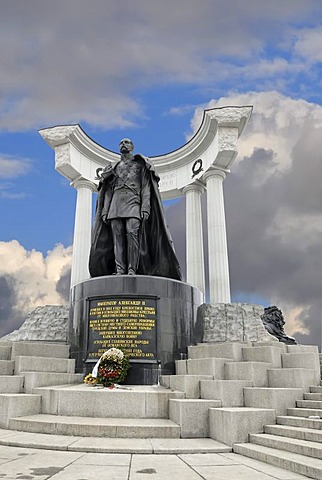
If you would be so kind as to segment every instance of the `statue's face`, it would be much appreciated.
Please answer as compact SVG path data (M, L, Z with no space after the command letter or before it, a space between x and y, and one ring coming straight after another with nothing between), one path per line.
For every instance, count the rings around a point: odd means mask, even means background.
M131 140L127 138L123 139L119 142L120 152L124 154L132 152L134 148L134 146Z

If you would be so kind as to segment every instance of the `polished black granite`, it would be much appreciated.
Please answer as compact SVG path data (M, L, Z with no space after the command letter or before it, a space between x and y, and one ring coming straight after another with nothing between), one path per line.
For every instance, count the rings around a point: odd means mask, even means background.
M156 359L152 361L131 361L132 367L129 372L126 382L128 384L148 384L155 383L157 369L163 373L174 374L174 361L181 358L187 351L187 347L202 341L202 332L197 323L197 310L203 301L203 296L197 288L183 282L167 278L150 276L130 276L126 275L118 276L113 275L93 278L80 283L73 287L71 295L71 301L69 335L69 342L71 346L71 357L76 359L76 371L82 373L88 373L92 368L94 363L84 362L86 354L86 340L87 336L86 327L87 306L88 300L93 297L120 295L139 296L157 296L157 324L156 328L157 344Z

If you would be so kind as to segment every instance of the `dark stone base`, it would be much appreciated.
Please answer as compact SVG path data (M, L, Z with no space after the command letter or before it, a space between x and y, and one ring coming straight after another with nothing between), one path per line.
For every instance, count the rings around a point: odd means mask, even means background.
M84 362L87 345L86 344L87 333L86 328L87 304L89 299L103 296L129 296L133 298L141 298L145 296L154 296L157 300L156 346L155 358L149 361L132 359L128 376L126 380L126 384L156 384L157 371L164 373L173 374L176 360L181 358L181 354L187 354L187 347L201 341L203 333L197 323L197 310L203 300L201 292L196 288L186 283L171 279L161 277L143 276L107 276L93 278L80 283L73 287L71 294L70 322L69 331L69 342L71 346L71 357L76 359L76 371L85 374L90 372L96 360Z

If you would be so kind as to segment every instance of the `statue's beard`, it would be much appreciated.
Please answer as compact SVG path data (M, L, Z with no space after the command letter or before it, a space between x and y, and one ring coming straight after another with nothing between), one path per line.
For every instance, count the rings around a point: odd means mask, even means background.
M120 148L122 149L120 150L122 154L124 154L131 153L131 149L126 148L128 147L122 147L124 148Z

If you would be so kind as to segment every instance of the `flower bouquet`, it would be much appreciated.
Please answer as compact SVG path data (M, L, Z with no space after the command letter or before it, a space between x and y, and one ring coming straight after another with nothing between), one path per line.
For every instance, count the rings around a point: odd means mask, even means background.
M113 388L115 384L121 383L125 380L128 370L130 366L128 357L126 357L120 349L115 348L111 348L104 353L96 364L93 369L92 374L87 375L84 380L85 383L94 385L98 383L106 387Z

